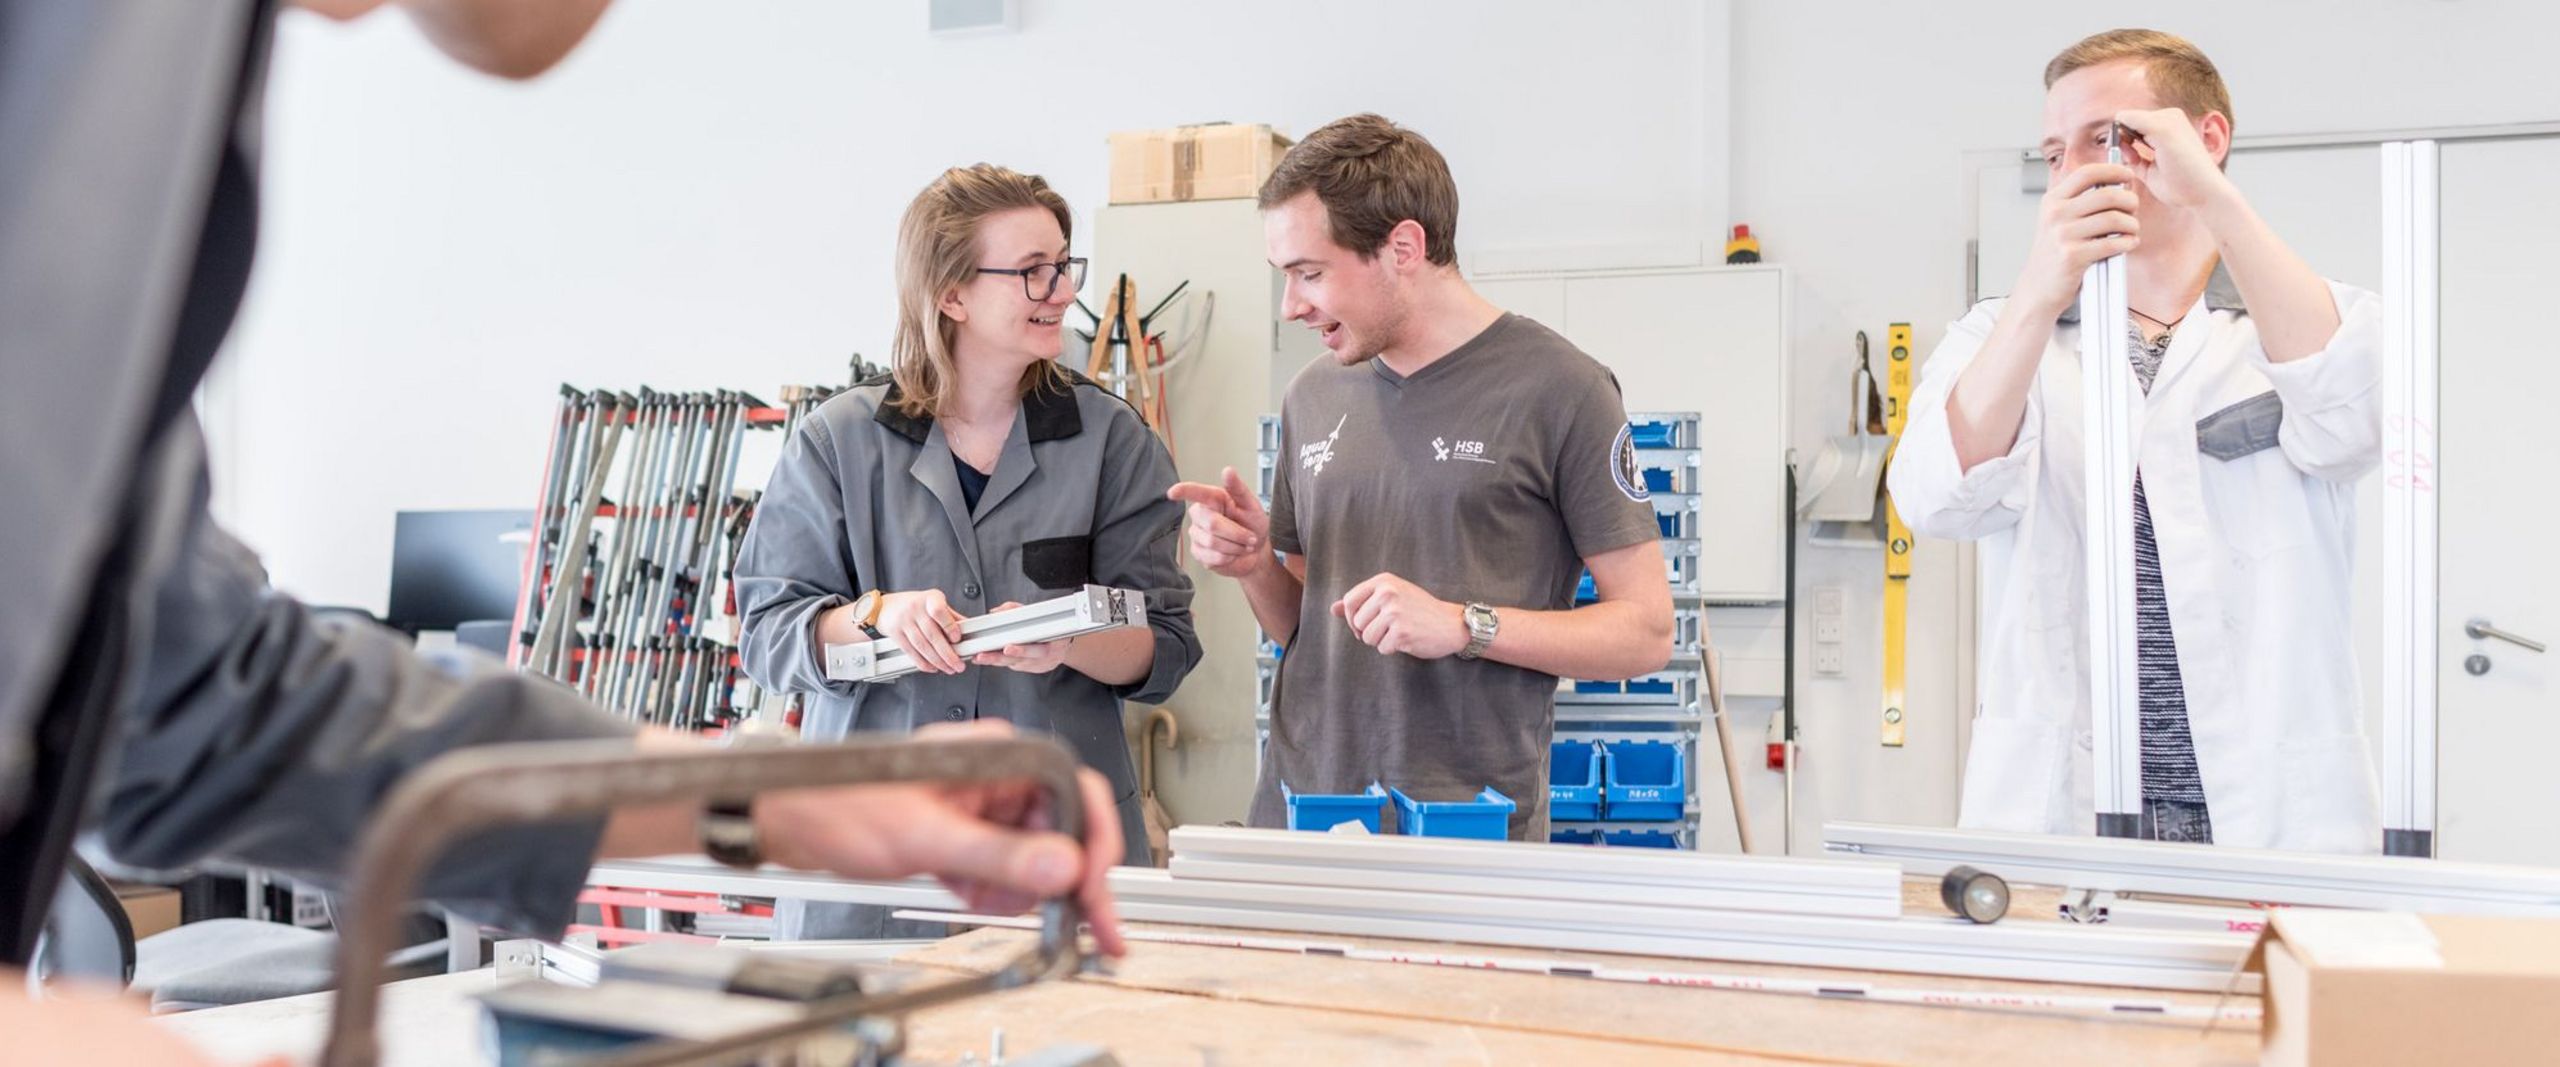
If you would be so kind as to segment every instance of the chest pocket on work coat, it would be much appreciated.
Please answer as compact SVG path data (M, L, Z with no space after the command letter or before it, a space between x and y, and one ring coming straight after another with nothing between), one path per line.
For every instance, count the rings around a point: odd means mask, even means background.
M1071 592L1093 582L1092 538L1088 536L1069 536L1025 542L1021 550L1023 575L1041 589Z
M2301 506L2300 471L2285 458L2278 444L2285 409L2279 396L2272 389L2220 409L2196 422L2201 490L2212 508L2212 518L2232 547L2253 563L2298 542L2311 523L2309 515L2282 515L2274 509Z

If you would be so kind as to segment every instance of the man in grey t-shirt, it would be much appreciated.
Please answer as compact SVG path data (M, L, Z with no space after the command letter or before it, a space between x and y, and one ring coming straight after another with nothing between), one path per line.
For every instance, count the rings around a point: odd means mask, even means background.
M1424 800L1462 799L1489 785L1518 801L1510 836L1544 841L1547 762L1556 678L1620 679L1660 670L1669 659L1673 619L1656 521L1635 467L1622 398L1608 370L1545 327L1492 306L1467 285L1455 266L1456 189L1443 159L1422 137L1371 114L1335 121L1292 148L1260 192L1270 259L1287 274L1287 312L1320 332L1333 360L1314 363L1293 382L1282 410L1282 454L1269 513L1231 468L1222 488L1186 482L1171 493L1188 504L1191 549L1212 571L1239 579L1264 630L1286 647L1274 700L1271 739L1250 814L1255 826L1285 825L1281 785L1300 793L1354 793L1376 780ZM1574 609L1574 588L1587 567L1600 601Z

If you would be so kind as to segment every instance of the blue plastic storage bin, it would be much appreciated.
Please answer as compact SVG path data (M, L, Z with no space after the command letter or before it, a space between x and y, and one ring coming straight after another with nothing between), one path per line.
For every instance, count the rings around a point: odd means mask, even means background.
M1635 830L1607 831L1603 836L1605 845L1616 847L1630 847L1676 849L1678 845L1677 834L1671 831Z
M1637 421L1630 425L1633 446L1639 448L1677 448L1676 437L1677 424L1668 421Z
M1685 813L1686 753L1680 745L1656 741L1615 741L1606 743L1604 817L1611 821L1664 821L1681 819Z
M1507 840L1509 819L1517 805L1497 790L1486 787L1473 800L1451 801L1416 801L1398 787L1388 790L1397 807L1400 832L1410 835L1432 837Z
M1575 595L1575 603L1580 604L1596 603L1598 597L1595 579L1585 570L1578 582Z
M1643 469L1644 480L1650 492L1673 492L1674 472L1667 468L1656 467Z
M1551 743L1551 768L1548 795L1550 821L1592 821L1600 818L1604 781L1602 773L1603 755L1598 744L1582 741L1559 741Z
M1362 794L1298 794L1283 783L1282 788L1288 815L1288 827L1293 830L1327 831L1344 822L1360 821L1370 833L1383 833L1383 812L1388 793L1373 781Z
M1630 694L1653 695L1670 695L1676 691L1675 682L1667 678L1649 677L1630 680L1624 683L1623 691Z
M1601 835L1598 831L1557 829L1550 832L1550 843L1580 845L1595 845L1600 843Z

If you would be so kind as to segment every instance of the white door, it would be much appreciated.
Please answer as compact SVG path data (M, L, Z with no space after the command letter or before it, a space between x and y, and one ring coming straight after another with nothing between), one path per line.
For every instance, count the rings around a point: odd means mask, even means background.
M2560 787L2560 650L2538 654L2508 643L2465 635L2465 622L2476 619L2541 642L2560 642L2560 499L2554 496L2553 466L2560 449L2560 309L2552 300L2560 290L2560 203L2549 195L2551 175L2560 174L2560 137L2526 140L2446 143L2441 150L2440 500L2440 602L2438 856L2450 859L2560 865L2560 825L2552 817ZM2485 674L2469 673L2465 660L2485 656Z
M2228 171L2266 222L2321 276L2378 293L2382 291L2383 230L2380 149L2372 144L2313 148L2244 150L2232 154ZM2382 714L2382 478L2378 470L2362 479L2358 486L2354 536L2352 645L2359 669L2365 730L2379 781L2388 762Z

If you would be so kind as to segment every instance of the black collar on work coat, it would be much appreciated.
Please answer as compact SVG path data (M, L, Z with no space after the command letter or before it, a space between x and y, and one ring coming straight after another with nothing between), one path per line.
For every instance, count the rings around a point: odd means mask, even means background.
M1082 429L1082 419L1074 392L1076 388L1095 384L1077 372L1059 367L1066 383L1064 388L1034 388L1022 401L1029 443L1039 443L1076 436ZM931 415L916 416L907 414L901 406L903 392L891 376L881 375L860 383L857 387L885 385L886 391L875 411L874 420L920 446L927 441L935 421Z
M1022 416L1011 429L973 515L960 486L951 451L939 424L929 415L910 415L899 406L903 394L895 381L884 375L862 385L886 384L886 390L875 410L874 421L920 447L909 473L938 499L974 574L984 575L975 533L976 519L987 515L1019 489L1038 467L1030 445L1077 436L1084 426L1075 391L1085 387L1100 388L1084 377L1064 367L1065 388L1037 387L1022 398Z

